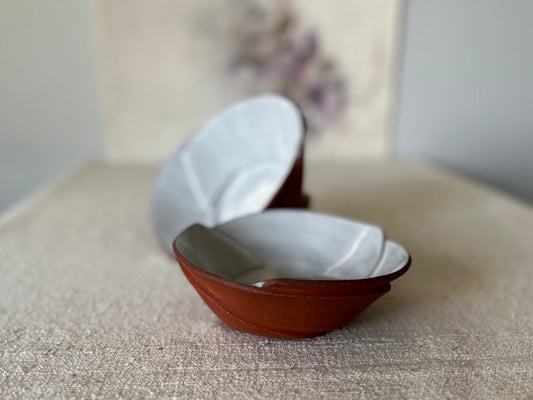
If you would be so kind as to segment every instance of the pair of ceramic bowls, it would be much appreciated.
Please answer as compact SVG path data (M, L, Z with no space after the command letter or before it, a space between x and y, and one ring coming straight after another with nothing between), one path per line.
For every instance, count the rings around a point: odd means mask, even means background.
M390 290L390 282L407 271L411 259L406 250L396 243L387 239L379 227L334 216L303 210L308 204L308 197L302 193L304 120L297 107L290 101L280 96L266 95L240 102L221 113L190 137L165 165L158 177L152 194L151 211L156 232L174 254L184 274L205 302L219 318L235 329L258 335L281 338L299 338L312 337L343 326L354 318L379 297Z

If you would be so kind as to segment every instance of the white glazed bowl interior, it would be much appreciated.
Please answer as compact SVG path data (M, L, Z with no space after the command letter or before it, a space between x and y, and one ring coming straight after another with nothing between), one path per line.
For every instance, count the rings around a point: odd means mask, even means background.
M386 239L383 232L379 227L338 217L302 210L276 209L234 220L211 229L200 225L193 225L177 237L175 244L178 251L193 264L207 271L227 279L242 283L261 286L269 279L280 278L315 280L348 280L368 278L390 274L399 270L408 263L409 255L405 249L396 243Z
M267 207L287 178L297 158L303 138L303 122L300 112L291 101L277 95L266 95L253 98L236 104L217 116L189 138L167 162L158 176L152 193L151 212L156 232L169 247L177 235L190 225L196 223L212 226L246 215L261 211Z

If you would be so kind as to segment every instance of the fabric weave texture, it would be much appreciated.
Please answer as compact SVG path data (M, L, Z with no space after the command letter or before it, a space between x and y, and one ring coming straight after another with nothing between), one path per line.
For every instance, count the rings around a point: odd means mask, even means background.
M414 261L408 273L393 283L392 290L346 327L310 340L276 340L239 333L224 325L204 304L153 234L148 213L148 198L158 167L131 165L88 165L24 205L3 216L0 222L0 399L36 398L328 398L480 398L533 398L533 210L528 206L482 186L430 166L394 161L311 164L307 169L306 190L312 195L313 209L381 225L389 237L409 249Z

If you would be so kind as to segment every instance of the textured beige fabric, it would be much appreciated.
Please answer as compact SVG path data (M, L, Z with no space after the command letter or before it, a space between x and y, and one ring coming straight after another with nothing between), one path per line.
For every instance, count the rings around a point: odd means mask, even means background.
M393 289L347 327L311 340L287 341L257 337L235 331L223 325L205 305L155 239L149 224L147 198L157 168L134 166L92 166L83 169L27 206L4 217L0 225L0 398L276 398L533 398L533 209L504 196L429 167L396 162L312 165L308 170L307 186L316 209L381 224L391 238L405 245L413 255L412 269L392 285Z

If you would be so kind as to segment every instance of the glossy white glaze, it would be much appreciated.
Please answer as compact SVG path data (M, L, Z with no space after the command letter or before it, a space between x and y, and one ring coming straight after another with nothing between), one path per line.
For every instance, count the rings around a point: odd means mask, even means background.
M239 102L214 118L193 135L166 163L157 179L152 193L151 212L155 231L169 247L177 235L190 225L196 223L211 226L263 210L271 201L286 179L297 157L303 137L303 122L299 111L293 103L283 97L275 95L265 95Z
M237 219L210 229L200 225L191 226L176 239L176 246L180 253L197 266L230 280L260 286L268 279L279 278L308 279L361 279L390 274L400 269L407 263L409 256L406 250L394 242L387 240L379 227L342 218L309 211L286 209L276 209Z

